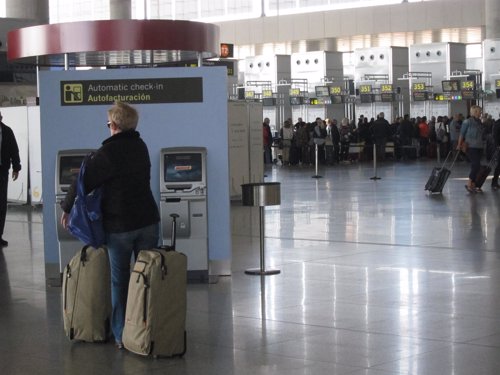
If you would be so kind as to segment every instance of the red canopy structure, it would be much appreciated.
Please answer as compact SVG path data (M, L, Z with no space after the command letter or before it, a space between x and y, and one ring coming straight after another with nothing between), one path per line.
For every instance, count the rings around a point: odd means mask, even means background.
M126 65L141 66L156 66L171 62L188 61L217 57L219 53L219 27L211 24L187 21L159 20L139 20L122 19L118 20L85 21L33 26L9 31L7 39L8 45L7 57L10 62L31 63L43 66L61 66L68 62L70 66L122 66Z

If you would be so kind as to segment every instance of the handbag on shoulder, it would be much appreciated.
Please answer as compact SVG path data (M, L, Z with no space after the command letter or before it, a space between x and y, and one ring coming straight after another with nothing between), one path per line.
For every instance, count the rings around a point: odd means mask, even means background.
M76 188L77 193L74 204L69 215L68 229L72 235L80 240L85 244L97 248L103 245L105 241L105 236L103 224L101 208L102 188L97 188L87 194L84 187L84 175L87 161L93 154L89 154L84 159L80 168Z

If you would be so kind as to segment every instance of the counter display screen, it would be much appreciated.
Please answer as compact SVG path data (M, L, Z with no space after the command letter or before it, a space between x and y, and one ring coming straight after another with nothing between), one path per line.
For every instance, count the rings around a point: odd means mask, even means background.
M180 183L189 182L202 182L202 155L199 153L180 153L178 154L164 154L164 182L176 182Z
M315 92L317 97L328 97L329 95L329 90L328 86L316 86L315 88Z
M421 82L415 82L414 84L413 82L412 89L414 91L426 91L426 87L425 83Z
M267 90L262 90L262 97L265 98L271 98L273 97L273 93L272 90L265 89Z
M302 105L303 103L303 97L296 96L292 96L288 99L290 100L290 105L294 106L295 105Z
M380 87L380 92L383 93L393 93L393 85L391 84L381 84Z
M298 88L291 88L289 91L289 95L293 97L295 97L300 96L300 89Z
M76 179L79 173L81 165L85 155L77 155L73 156L63 156L60 158L59 169L59 185L70 185L74 179Z
M372 86L370 85L361 85L360 84L359 89L360 94L371 94L372 92Z
M380 94L381 102L393 102L395 99L395 97L393 93L391 92L383 92Z
M462 81L460 82L461 90L464 91L472 91L476 89L476 86L475 81Z
M262 100L262 105L265 106L276 106L276 98L270 97L264 97Z
M345 102L344 97L341 95L332 95L330 96L331 100L331 103L334 104L341 104Z
M423 101L428 100L428 93L423 91L415 91L417 92L413 92L413 100L416 101Z
M330 95L341 95L342 91L342 87L340 86L331 86L330 85L329 90Z
M471 100L476 99L476 82L471 80L467 80L469 81L462 81L460 82L462 94L462 98L466 100Z
M245 90L245 99L254 99L255 97L255 92L253 91L249 91Z
M496 79L495 82L495 86L496 88L500 88L500 79Z
M372 94L360 94L360 99L361 103L372 103L374 100L374 98Z
M457 80L444 80L446 81L442 81L442 86L443 92L454 92L459 91L459 81Z

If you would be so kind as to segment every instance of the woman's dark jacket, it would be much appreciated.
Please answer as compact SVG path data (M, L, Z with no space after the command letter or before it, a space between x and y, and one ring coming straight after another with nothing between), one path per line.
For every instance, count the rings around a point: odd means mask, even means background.
M84 177L85 191L89 192L99 186L103 186L102 209L105 232L110 233L121 233L136 230L155 223L159 221L158 207L153 197L150 185L150 173L151 165L147 147L136 130L131 130L118 133L105 140L99 150L88 160ZM70 213L76 194L76 181L74 181L70 188L65 200L61 202L61 206L65 213Z

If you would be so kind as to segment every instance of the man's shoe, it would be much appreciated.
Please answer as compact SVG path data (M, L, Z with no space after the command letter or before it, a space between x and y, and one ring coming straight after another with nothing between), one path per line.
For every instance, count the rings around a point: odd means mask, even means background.
M8 245L8 241L4 240L5 239L0 238L0 246L3 247L7 247Z

